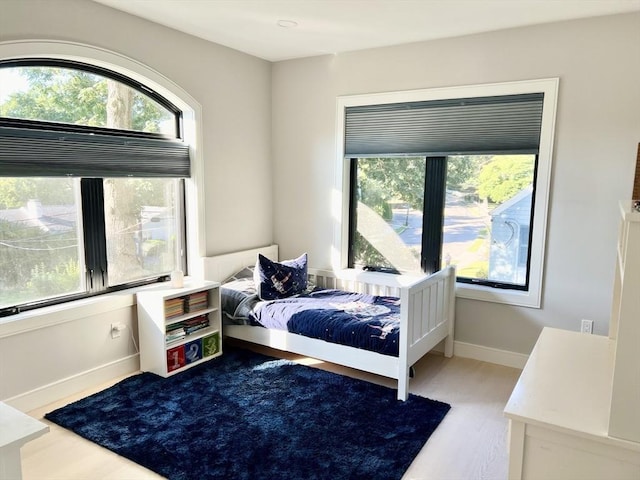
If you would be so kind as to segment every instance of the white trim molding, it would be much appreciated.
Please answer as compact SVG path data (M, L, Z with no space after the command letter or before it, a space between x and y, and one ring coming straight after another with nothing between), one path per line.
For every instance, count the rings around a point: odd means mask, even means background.
M495 364L514 368L522 370L524 367L529 357L528 355L494 348L457 341L454 341L454 356L473 359Z
M26 412L42 407L51 403L116 379L139 371L139 354L134 354L103 365L51 383L3 400L7 404L19 410Z

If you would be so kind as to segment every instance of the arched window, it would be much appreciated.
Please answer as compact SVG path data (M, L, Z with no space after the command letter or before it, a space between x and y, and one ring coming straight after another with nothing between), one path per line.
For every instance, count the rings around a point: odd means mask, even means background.
M132 79L104 68L72 61L30 58L0 62L0 234L0 316L27 309L157 281L176 269L185 270L184 179L190 176L189 148L182 138L182 112L165 98Z

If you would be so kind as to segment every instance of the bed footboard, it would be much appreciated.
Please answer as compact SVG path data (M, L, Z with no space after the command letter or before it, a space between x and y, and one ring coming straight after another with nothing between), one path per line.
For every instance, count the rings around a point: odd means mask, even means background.
M444 355L451 358L453 352L453 347L455 296L455 268L451 266L431 275L416 277L349 270L335 273L330 271L309 269L309 279L319 287L340 289L369 294L395 296L401 298L401 317L399 355L397 363L398 398L404 400L408 397L409 368L444 339Z

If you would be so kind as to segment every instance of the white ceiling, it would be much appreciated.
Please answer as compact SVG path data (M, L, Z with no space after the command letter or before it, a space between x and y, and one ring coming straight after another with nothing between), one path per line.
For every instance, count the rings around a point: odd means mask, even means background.
M204 39L271 61L345 52L349 51L464 35L515 27L640 10L640 0L93 0L103 4ZM296 21L298 26L288 28L278 27L279 20Z

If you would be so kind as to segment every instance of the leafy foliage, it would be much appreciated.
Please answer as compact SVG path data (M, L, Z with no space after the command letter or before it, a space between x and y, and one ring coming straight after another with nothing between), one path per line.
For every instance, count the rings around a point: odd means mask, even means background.
M457 155L447 157L447 188L459 191L475 191L478 186L478 176L483 166L492 160L493 156L477 155Z
M13 93L0 108L0 115L9 117L94 126L106 126L106 102L107 96L105 79L87 72L62 68L44 67L19 67L18 71L27 81L29 86L28 90Z
M515 195L524 188L533 182L534 160L534 156L530 155L512 155L510 156L496 156L493 160L482 167L479 177L478 193L481 198L488 198L491 202L498 203L502 203Z
M0 306L23 302L33 299L34 289L43 297L76 291L79 284L79 277L77 270L78 239L75 230L50 234L38 227L15 223L0 219L0 286ZM68 267L73 262L76 266L75 270Z
M376 158L358 159L358 168L359 176L358 181L361 201L381 214L386 208L382 205L392 201L408 203L413 208L422 210L423 199L425 168L425 161L423 157L396 157L394 158Z
M33 199L38 199L44 204L57 205L72 204L74 199L73 181L57 182L56 188L50 188L50 180L43 178L28 178L0 177L0 209L14 209L25 205L28 200Z
M43 263L35 265L31 272L31 278L27 285L29 289L33 289L42 297L46 297L63 293L70 293L77 292L80 288L81 284L80 279L81 274L77 260L72 258L64 262L59 262L52 266L48 266Z
M354 251L356 256L354 259L355 266L372 266L388 268L393 268L393 265L362 235L358 232L356 232L354 242Z
M0 116L25 119L56 122L89 126L104 127L108 126L108 117L107 108L109 97L107 78L86 71L55 67L17 67L16 69L29 85L27 90L12 93L0 107ZM148 97L133 90L132 98L130 125L131 130L156 133L160 132L162 122L171 119L172 114Z

